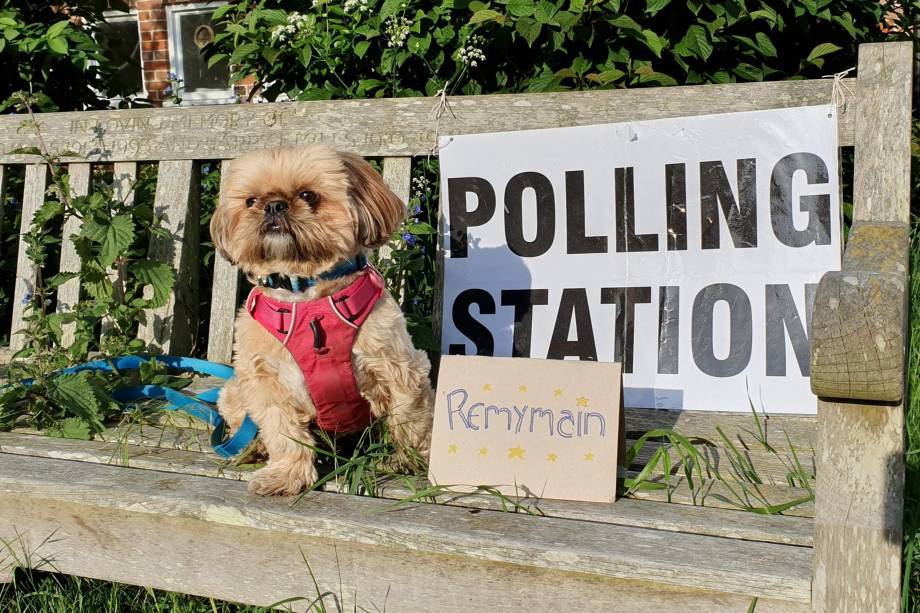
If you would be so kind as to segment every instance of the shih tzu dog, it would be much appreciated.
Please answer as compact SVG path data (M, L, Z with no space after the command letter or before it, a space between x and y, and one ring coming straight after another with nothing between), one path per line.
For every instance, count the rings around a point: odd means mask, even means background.
M393 463L406 464L414 451L428 458L434 398L428 377L430 365L426 355L413 347L400 306L385 289L379 273L367 263L366 252L385 243L405 216L406 207L363 158L324 146L260 150L233 160L221 184L220 201L209 226L216 250L226 259L240 268L256 286L235 318L234 376L219 397L218 410L234 431L248 414L259 427L260 441L268 455L267 465L253 474L248 490L259 495L293 495L312 485L318 477L314 464L312 424L333 435L359 432L374 419L384 418L398 451Z

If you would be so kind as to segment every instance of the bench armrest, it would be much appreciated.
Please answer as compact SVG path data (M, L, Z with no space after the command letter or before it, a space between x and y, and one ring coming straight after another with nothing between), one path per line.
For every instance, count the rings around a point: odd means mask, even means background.
M886 402L899 402L903 394L908 281L909 224L897 222L859 222L852 228L846 247L841 271L826 273L821 279L815 297L811 331L811 389L819 397Z

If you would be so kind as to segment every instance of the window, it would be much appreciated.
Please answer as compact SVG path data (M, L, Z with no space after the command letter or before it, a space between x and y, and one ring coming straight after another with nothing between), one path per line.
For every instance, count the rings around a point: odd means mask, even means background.
M133 11L129 13L114 12L105 14L105 21L100 27L101 46L106 57L111 61L116 73L110 89L102 94L116 103L122 96L134 94L141 97L145 97L145 91L141 61L140 34L137 13Z
M181 89L178 93L184 104L234 102L233 89L229 82L229 67L225 59L210 67L201 52L204 46L213 40L219 29L210 20L215 9L224 3L213 3L167 7L170 53L172 70L181 81Z

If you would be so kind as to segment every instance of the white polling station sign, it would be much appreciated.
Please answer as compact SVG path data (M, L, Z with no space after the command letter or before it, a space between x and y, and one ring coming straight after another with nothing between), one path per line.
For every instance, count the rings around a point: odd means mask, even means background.
M724 411L749 411L751 402L771 413L815 413L816 400L809 387L809 323L814 290L824 271L840 269L842 244L839 193L837 119L833 108L818 106L579 127L443 137L440 144L445 262L443 353L609 361L623 361L625 406Z

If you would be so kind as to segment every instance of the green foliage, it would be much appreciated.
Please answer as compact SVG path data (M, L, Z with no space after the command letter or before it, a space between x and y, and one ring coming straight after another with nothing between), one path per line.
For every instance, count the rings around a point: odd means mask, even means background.
M123 0L71 0L67 2L24 2L20 0L0 0L0 65L7 68L0 72L0 112L10 110L14 101L13 94L20 91L32 94L34 111L78 110L108 106L108 102L101 98L99 92L104 90L113 95L131 96L134 91L122 91L116 77L116 71L104 51L106 33L100 27L105 10L128 10Z
M128 205L116 197L103 181L87 196L74 196L69 184L69 175L62 173L58 156L41 151L52 175L46 201L33 216L29 232L23 236L27 257L39 268L36 283L23 301L28 307L24 317L27 345L13 357L30 359L12 363L7 376L16 383L0 390L0 428L10 428L22 417L35 427L50 427L64 436L101 432L106 420L121 410L110 397L118 379L97 373L83 372L70 375L56 375L57 369L86 360L91 352L101 352L101 357L142 352L145 344L135 336L143 311L165 305L175 282L175 273L168 264L147 259L149 241L166 234L149 206ZM72 220L79 220L79 231L69 236L79 260L79 268L48 275L62 230ZM82 292L78 300L64 309L52 309L61 287L72 280L79 280ZM33 99L20 96L20 104L30 108Z
M208 51L211 62L230 60L234 80L254 73L264 87L263 96L272 101L282 94L300 100L339 98L432 95L449 83L449 92L466 94L751 81L820 76L852 67L856 44L878 37L882 8L878 0L850 0L842 7L829 0L723 0L712 2L589 0L453 0L437 3L396 0L318 1L311 5L297 0L263 0L231 3L214 13L224 28Z

